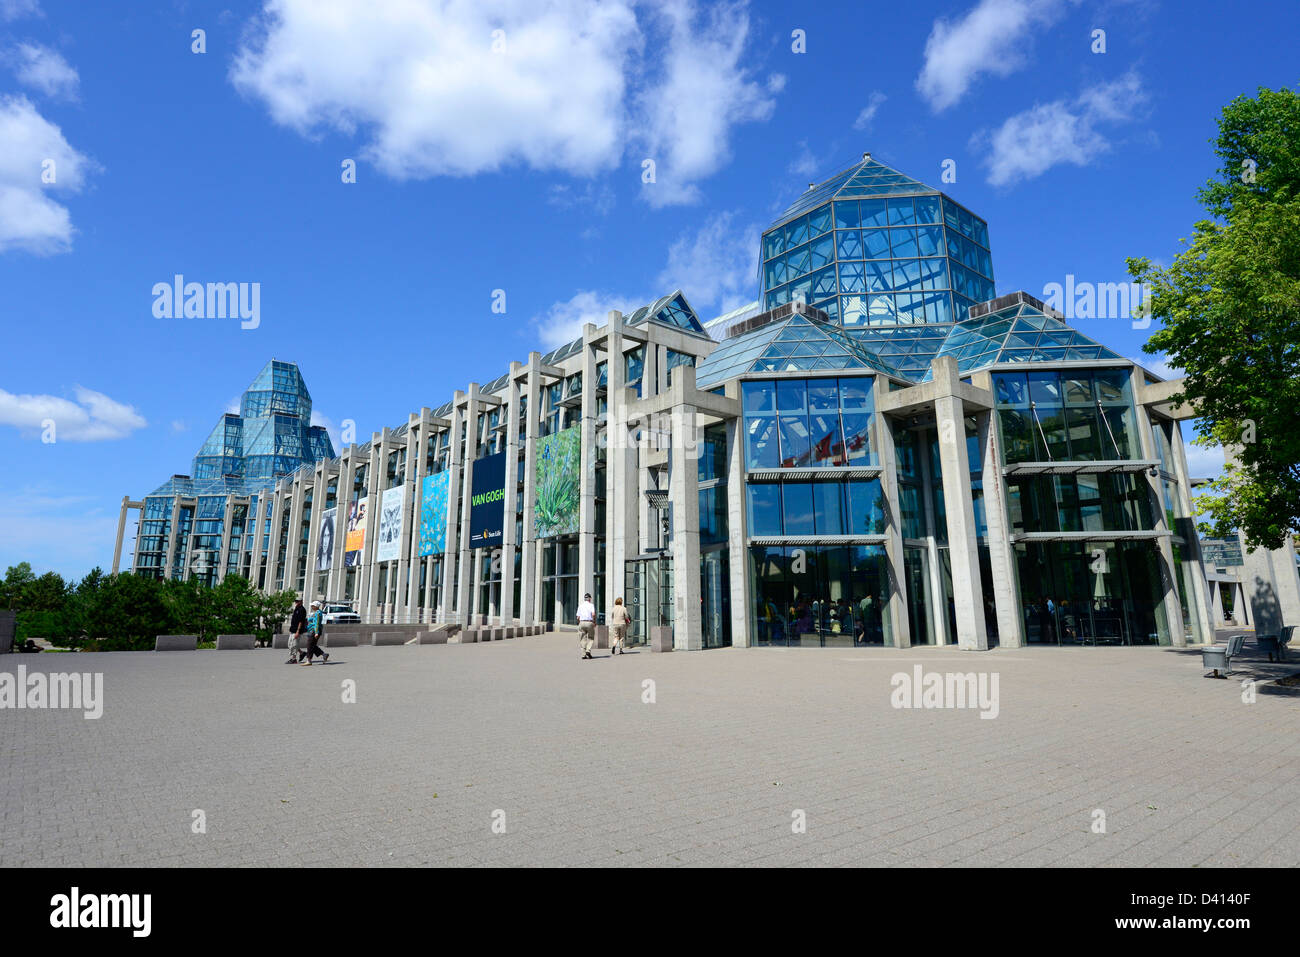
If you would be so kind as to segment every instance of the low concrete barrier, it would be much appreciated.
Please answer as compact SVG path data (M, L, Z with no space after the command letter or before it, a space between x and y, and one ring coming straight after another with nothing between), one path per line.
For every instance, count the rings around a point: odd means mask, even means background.
M444 627L440 627L429 631L422 632L418 635L417 644L423 645L428 644L446 644L450 636L450 632L448 628Z
M196 650L198 639L197 635L158 635L156 638L155 651L175 651Z
M254 635L217 635L215 645L216 650L253 650L256 646L256 639Z
M672 626L653 626L650 630L650 643L652 652L671 652L673 648Z
M606 625L595 625L595 648L600 649L609 649L609 627Z
M280 633L272 635L272 643L271 647L274 649L281 649L283 650L288 648L288 640L290 636L286 633Z
M460 630L458 637L460 643L477 643L479 640L479 629L473 627Z
M517 626L506 626L504 629L504 638L509 639L515 639L518 630Z
M492 627L490 630L491 636L491 640L495 641L500 640L504 640L505 635L504 634L505 629L502 627Z
M411 636L404 632L375 631L371 635L371 639L370 643L374 646L394 646L405 645Z
M322 647L328 648L345 647L357 647L360 643L360 634L356 632L331 631L327 628L326 632L320 643ZM305 648L305 642L300 642L301 646Z

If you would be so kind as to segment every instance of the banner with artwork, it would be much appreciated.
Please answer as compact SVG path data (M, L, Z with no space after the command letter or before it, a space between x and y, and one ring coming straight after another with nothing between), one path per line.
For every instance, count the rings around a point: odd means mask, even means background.
M375 561L380 562L396 561L400 558L405 490L405 485L386 489L382 498Z
M352 567L360 564L361 556L365 541L367 518L367 498L362 498L351 503L349 507L349 514L345 542L345 566Z
M337 507L332 507L323 511L320 528L316 564L316 571L329 571L332 567L332 562L336 541L336 527Z
M469 547L474 548L497 546L503 544L505 471L506 453L502 452L475 460L472 474Z
M542 538L579 532L581 449L581 427L575 426L537 440L536 475L536 502L534 510L535 536Z
M444 471L423 477L420 513L419 538L419 555L424 556L438 554L445 552L450 471Z

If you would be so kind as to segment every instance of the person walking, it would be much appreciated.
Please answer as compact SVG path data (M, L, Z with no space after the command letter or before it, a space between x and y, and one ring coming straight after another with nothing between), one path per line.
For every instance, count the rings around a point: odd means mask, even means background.
M302 664L310 666L312 657L322 656L323 662L327 662L330 656L319 647L319 642L322 632L323 614L320 601L313 601L311 608L311 614L308 619L307 630L307 646Z
M615 600L614 606L610 614L609 620L611 631L611 657L616 654L625 654L625 641L630 620L630 615L627 608L623 603L623 599L620 597Z
M301 598L295 598L294 606L290 620L288 645L289 657L285 664L293 664L298 661L299 655L300 642L305 634L307 622L307 613L302 604Z
M582 653L581 659L592 659L591 650L594 643L594 632L596 611L589 593L584 595L582 603L578 606L576 614L579 628L579 642Z

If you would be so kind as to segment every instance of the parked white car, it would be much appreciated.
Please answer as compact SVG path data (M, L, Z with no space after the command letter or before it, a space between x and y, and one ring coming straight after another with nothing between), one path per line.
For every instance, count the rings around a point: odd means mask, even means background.
M360 624L362 619L349 605L340 603L325 603L322 608L322 620L325 625L340 624Z

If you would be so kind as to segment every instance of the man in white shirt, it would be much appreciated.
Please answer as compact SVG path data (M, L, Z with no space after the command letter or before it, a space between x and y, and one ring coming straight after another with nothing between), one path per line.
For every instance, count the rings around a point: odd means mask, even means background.
M582 659L589 659L593 657L590 652L594 644L594 634L596 610L591 600L591 596L588 592L584 597L577 609L577 618L579 630L579 641Z

